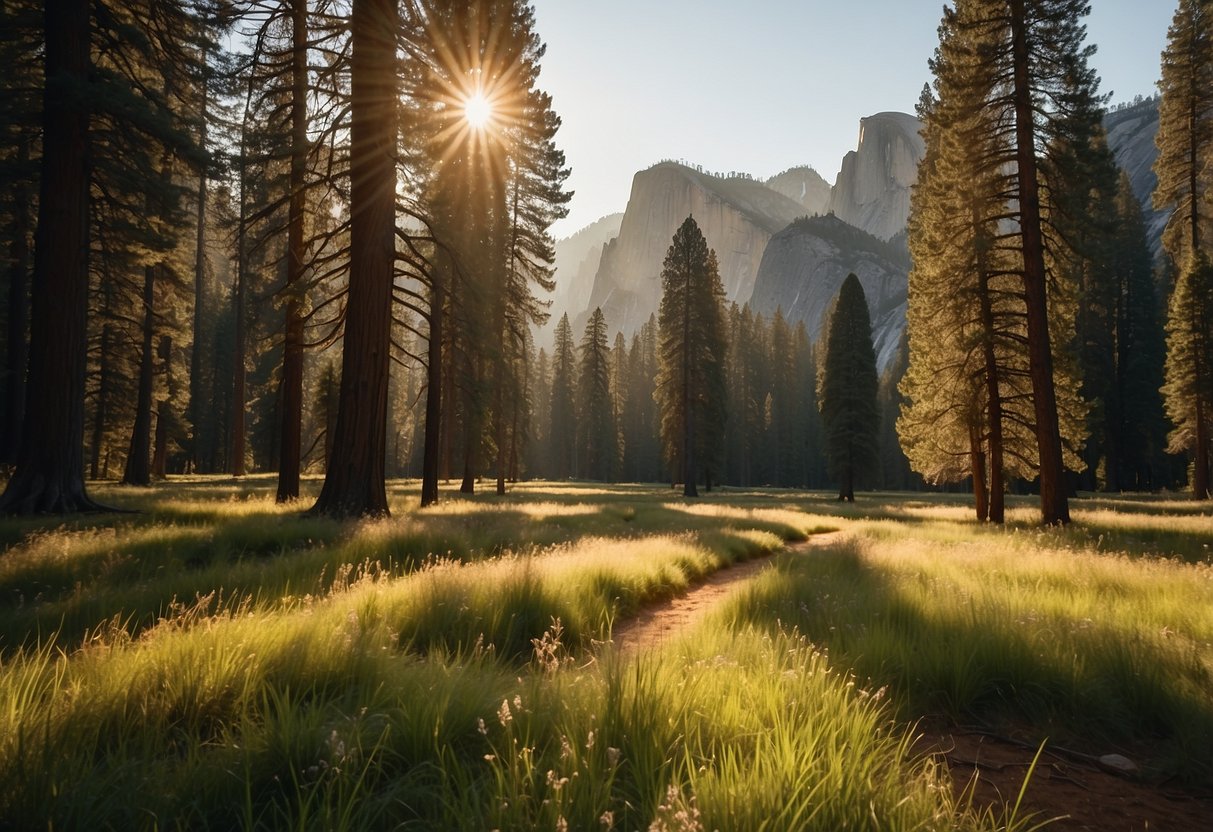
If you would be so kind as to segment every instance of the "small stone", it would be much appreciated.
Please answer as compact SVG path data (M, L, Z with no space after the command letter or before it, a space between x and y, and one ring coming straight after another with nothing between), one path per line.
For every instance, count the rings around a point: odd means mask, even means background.
M1106 754L1098 757L1098 764L1104 769L1115 773L1126 774L1137 774L1138 768L1134 762L1123 756L1118 754Z

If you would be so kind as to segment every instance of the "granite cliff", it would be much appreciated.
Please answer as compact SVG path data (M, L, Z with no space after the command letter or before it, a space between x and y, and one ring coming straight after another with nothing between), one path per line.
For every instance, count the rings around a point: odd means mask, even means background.
M618 235L623 214L615 213L599 219L568 237L557 241L555 248L555 291L547 298L551 301L549 322L536 333L536 345L550 349L554 341L554 329L561 316L567 313L573 320L586 309L605 245Z
M920 133L922 123L912 115L894 112L885 112L861 119L858 148L846 154L832 191L829 210L846 222L884 240L890 239L905 229L909 211L910 191L917 177L917 168L924 155L925 145Z
M907 283L910 260L902 239L886 242L848 224L837 217L827 216L800 219L773 236L764 253L750 302L752 310L770 317L779 308L791 323L804 322L811 338L816 341L822 337L826 314L846 276L854 272L863 286L872 320L874 344L879 368L883 370L894 358L901 333L905 326Z
M1159 120L1158 99L1150 98L1106 113L1104 123L1108 143L1120 167L1128 173L1135 194L1141 204L1153 252L1156 256L1160 253L1162 232L1171 211L1154 211L1152 204L1152 194L1158 180L1152 169L1159 152L1155 144Z
M574 327L580 326L595 307L601 307L611 330L622 330L628 337L659 308L662 264L675 230L690 215L694 217L711 248L716 251L727 300L748 301L769 238L805 212L803 205L745 175L717 176L677 162L663 162L635 175L626 211L617 237L605 246L589 301Z
M764 184L769 188L800 204L806 216L820 215L828 211L832 191L832 187L814 168L807 166L798 166L787 170L768 179Z

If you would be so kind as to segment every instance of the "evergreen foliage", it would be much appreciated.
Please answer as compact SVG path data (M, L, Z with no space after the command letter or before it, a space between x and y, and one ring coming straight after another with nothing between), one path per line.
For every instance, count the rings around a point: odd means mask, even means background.
M710 491L714 476L719 476L725 415L724 363L727 344L723 310L723 293L716 260L693 217L688 217L677 229L664 261L662 273L662 295L658 315L659 348L657 380L655 394L659 409L662 442L673 481L682 483L684 496L698 496L697 483L702 480Z
M611 356L607 340L607 324L600 308L596 308L589 317L580 346L577 407L578 411L578 449L579 473L581 477L601 481L610 481L615 468L618 445L614 418L615 406L612 390Z
M855 274L850 274L843 283L829 317L818 387L818 398L822 419L828 473L839 485L839 500L854 502L854 490L857 484L874 481L880 470L878 431L879 425L878 382L869 311L862 286Z

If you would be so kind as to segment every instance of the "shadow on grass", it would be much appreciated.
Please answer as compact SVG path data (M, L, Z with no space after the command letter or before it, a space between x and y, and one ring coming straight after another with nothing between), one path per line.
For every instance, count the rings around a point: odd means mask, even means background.
M852 668L859 678L890 686L905 718L912 719L941 711L958 721L976 720L989 724L1029 724L1061 745L1071 741L1106 754L1108 743L1123 744L1146 756L1154 776L1176 776L1190 785L1213 785L1213 762L1207 752L1213 745L1213 702L1209 669L1199 655L1154 650L1151 642L1097 622L1025 618L1009 608L947 596L944 587L931 587L937 602L927 607L899 588L904 582L928 580L922 575L896 575L872 563L853 543L828 547L809 557L783 559L723 612L728 625L738 629L750 625L766 630L797 630L830 652L833 665Z

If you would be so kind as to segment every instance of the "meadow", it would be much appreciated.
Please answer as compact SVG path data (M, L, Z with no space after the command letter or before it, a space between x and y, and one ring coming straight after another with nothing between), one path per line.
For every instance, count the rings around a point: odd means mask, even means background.
M440 506L418 511L414 483L393 483L391 520L346 523L305 518L273 503L271 479L178 479L151 489L97 488L101 500L136 511L68 519L0 520L0 829L873 829L1029 830L1042 821L1014 801L990 806L953 787L940 759L913 748L923 718L1023 734L1076 748L1125 752L1141 766L1140 779L1207 792L1213 777L1213 507L1167 497L1082 498L1067 529L1039 529L1032 502L1013 499L1006 528L977 526L961 496L863 494L853 507L812 492L725 489L689 502L658 486L533 483L502 497L445 495ZM680 639L624 655L610 645L612 627L735 562L774 554L766 567ZM839 539L801 553L789 545L834 529Z

